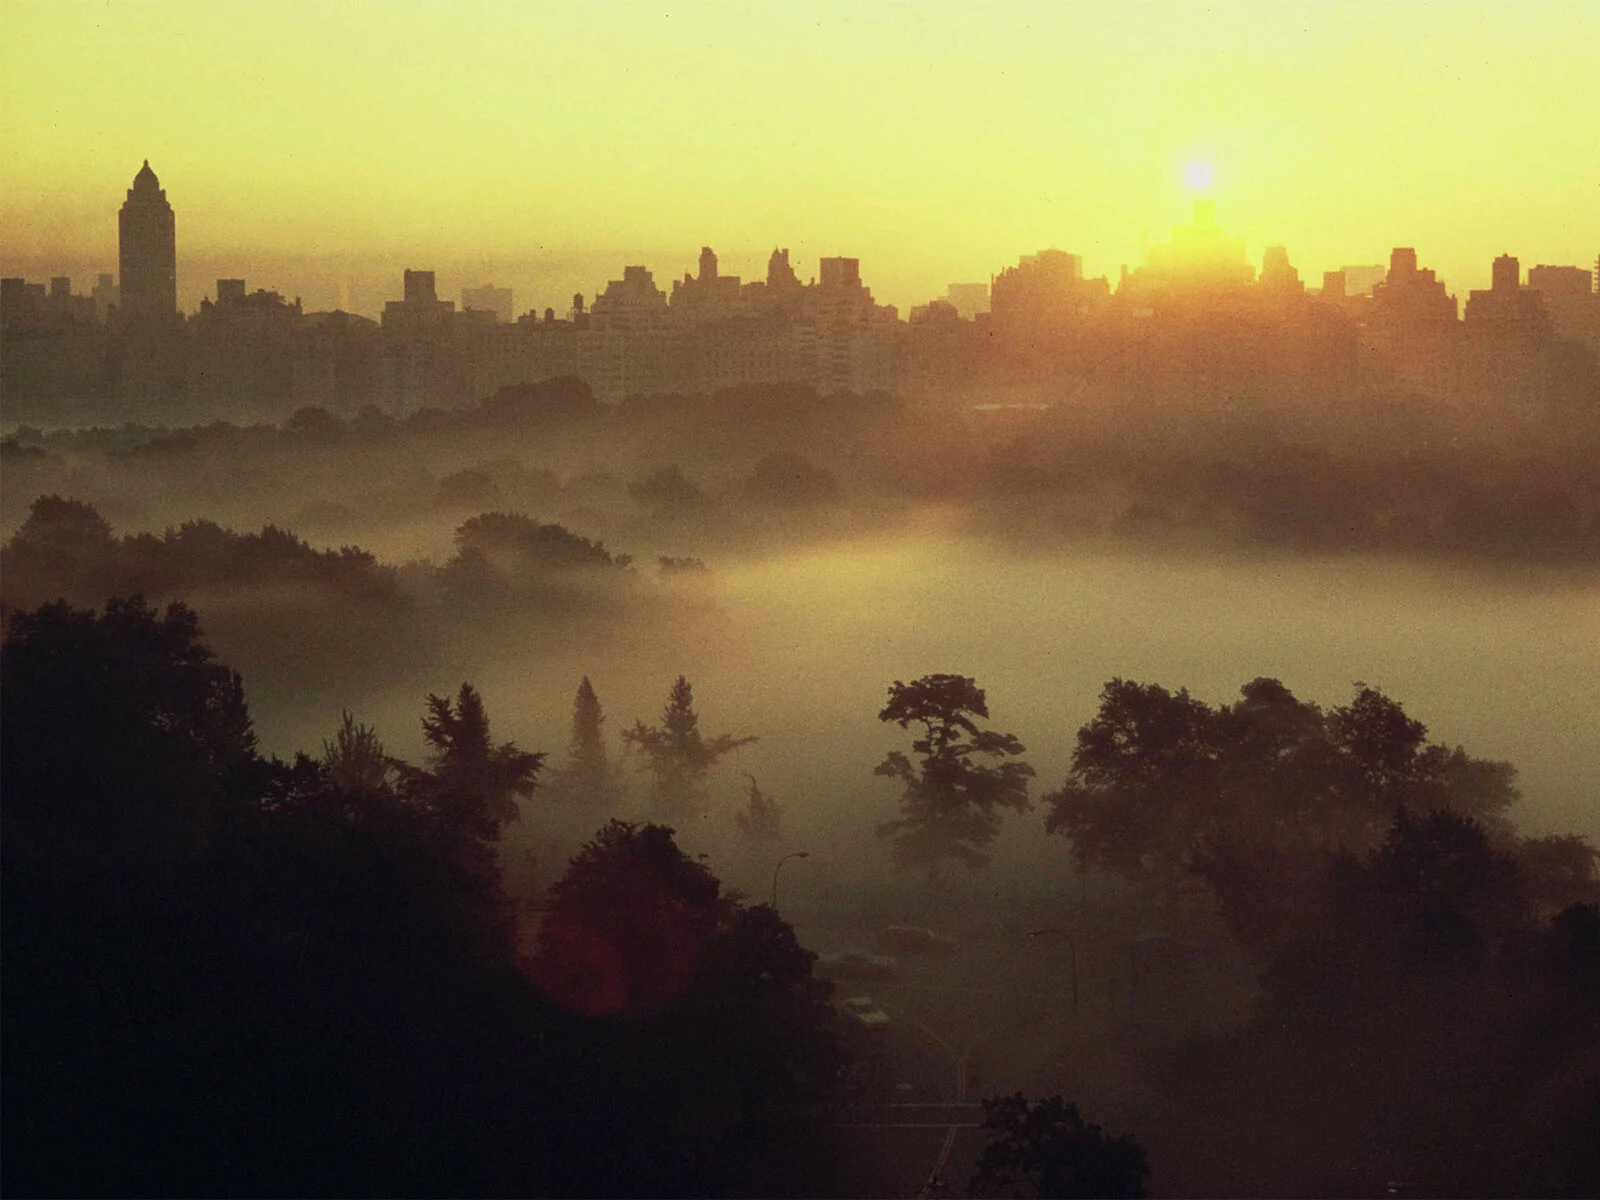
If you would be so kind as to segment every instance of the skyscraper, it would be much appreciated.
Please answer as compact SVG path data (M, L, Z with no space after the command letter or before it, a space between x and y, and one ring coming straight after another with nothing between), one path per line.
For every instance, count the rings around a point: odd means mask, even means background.
M147 159L127 192L127 198L119 213L120 271L120 312L126 318L170 318L177 313L175 237L174 213Z

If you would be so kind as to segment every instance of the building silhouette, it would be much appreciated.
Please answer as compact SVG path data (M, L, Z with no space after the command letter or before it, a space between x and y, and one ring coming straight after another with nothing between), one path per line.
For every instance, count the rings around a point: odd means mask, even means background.
M886 392L956 401L982 394L990 404L1136 399L1149 405L1204 404L1222 411L1274 395L1304 403L1378 389L1486 406L1547 404L1564 395L1588 399L1600 364L1600 295L1587 268L1540 264L1522 282L1518 261L1506 254L1493 264L1493 287L1470 294L1463 320L1456 299L1409 246L1394 249L1388 268L1351 266L1323 274L1321 291L1308 292L1285 247L1263 247L1259 272L1206 200L1113 289L1105 277L1087 278L1079 256L1052 249L1024 257L983 284L951 284L945 296L912 309L910 321L874 299L855 257L825 257L808 283L796 274L787 249L773 248L762 279L725 274L712 247L701 246L696 267L663 292L646 266L630 264L589 302L580 291L562 317L549 308L513 319L511 290L489 286L461 289L461 307L440 298L433 271L405 270L402 298L385 304L380 323L346 311L309 313L280 294L228 278L186 319L177 312L175 216L148 161L129 187L119 218L121 280L104 273L90 295L75 295L65 275L40 283L8 278L0 287L0 371L12 412L33 418L242 416L273 419L311 404L349 415L372 403L395 413L475 403L503 388L575 375L604 403L662 394L703 394L772 386L825 394Z
M1269 246L1264 251L1263 266L1257 282L1258 289L1265 295L1281 300L1302 297L1306 290L1297 270L1290 262L1286 246Z
M1600 351L1600 295L1593 290L1593 276L1589 270L1577 266L1541 265L1530 268L1528 275L1528 287L1541 295L1555 334L1564 339L1582 344L1594 351Z
M994 326L1005 331L1026 334L1074 326L1095 312L1109 297L1109 285L1104 278L1085 280L1080 256L1055 249L1046 249L1021 258L1016 266L1006 268L991 279L989 290L989 309Z
M248 294L244 279L217 279L215 301L203 300L199 311L189 320L188 378L192 391L235 405L252 414L272 415L287 411L292 405L296 337L303 312L298 297L291 305L277 292L260 289Z
M408 409L442 401L458 401L464 383L455 303L438 298L434 271L406 269L403 276L403 299L386 303L381 319L381 356L378 373L380 393L392 397L392 403Z
M1550 322L1541 293L1522 287L1519 259L1503 253L1493 263L1491 289L1471 291L1464 312L1464 322L1467 332L1500 336L1543 337L1550 333Z
M18 405L43 402L64 407L78 401L100 397L103 392L103 374L107 345L105 323L98 317L95 297L72 295L69 277L54 277L48 286L18 278L0 279L0 396L4 397L8 411L15 413Z
M462 288L461 293L461 309L493 313L497 321L509 324L514 320L514 289L496 287L489 284L476 288Z
M1375 311L1382 321L1392 326L1444 328L1457 321L1458 303L1432 269L1419 269L1416 249L1409 247L1397 247L1392 250L1390 265L1384 280L1372 288Z
M177 312L175 214L149 162L145 160L119 213L120 312L125 319L175 319Z

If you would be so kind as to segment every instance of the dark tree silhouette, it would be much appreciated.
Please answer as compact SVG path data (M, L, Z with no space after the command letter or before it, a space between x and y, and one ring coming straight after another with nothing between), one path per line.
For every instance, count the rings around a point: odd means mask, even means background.
M431 749L428 768L421 769L395 762L409 793L434 805L450 809L488 840L494 840L503 824L521 820L516 797L532 796L545 755L519 750L514 743L492 744L487 714L480 695L469 683L463 683L453 704L449 698L430 694L426 700L428 712L423 721L424 736Z
M642 768L652 776L651 801L657 812L666 815L680 815L692 812L706 801L705 779L711 769L727 754L758 739L754 736L719 735L708 740L700 733L698 715L694 712L692 687L684 676L677 677L658 726L646 726L640 720L622 734L625 743L638 749L644 756Z
M585 804L598 804L611 797L616 787L616 772L607 752L603 733L604 713L589 679L586 675L581 681L575 695L567 762L556 782L558 788L565 796Z
M476 691L430 700L425 726L433 755L423 769L385 760L374 734L347 715L324 749L329 763L259 759L236 676L199 644L193 613L120 600L100 616L57 605L13 617L0 661L0 761L4 789L0 921L6 1001L0 1012L4 1192L21 1195L713 1195L824 1194L816 1170L832 1160L824 1109L843 1062L827 993L791 929L769 907L745 908L659 827L610 826L583 852L557 891L538 970L520 959L494 857L492 800L530 782L538 758L494 743ZM558 1006L533 986L533 978L562 980L555 994L592 1003Z
M641 826L613 819L574 857L567 871L550 891L540 943L541 977L553 995L576 1010L599 1016L655 1010L683 991L705 945L731 913L731 903L722 896L719 882L706 866L688 857L676 846L671 828L652 824Z
M1144 1180L1150 1173L1145 1149L1132 1135L1107 1136L1099 1125L1085 1123L1076 1104L1065 1102L1059 1094L1032 1105L1020 1094L984 1099L984 1129L990 1138L967 1186L967 1194L976 1197L1083 1198L1145 1197Z
M612 821L575 856L567 873L552 889L533 973L550 996L588 1020L574 1029L575 1056L584 1068L582 1080L564 1095L575 1110L574 1122L603 1152L592 1161L584 1185L592 1194L675 1195L804 1193L822 1158L817 1143L824 1134L816 1121L846 1061L828 1002L831 986L812 977L813 954L799 946L792 929L768 906L742 907L706 866L681 852L669 827Z
M375 730L357 722L348 711L342 711L340 724L332 741L325 741L322 762L330 781L337 787L356 792L391 792L397 775L393 760L386 752Z
M115 559L118 547L111 526L91 504L48 494L33 501L28 518L6 546L7 568L34 575L57 588L53 595L77 594L99 582Z
M239 675L218 663L198 640L199 620L191 609L174 603L160 617L140 598L109 601L102 616L58 603L10 617L0 673L0 726L4 727L6 751L2 764L6 848L49 862L53 872L71 876L76 870L127 869L139 871L202 852L212 839L232 780L254 762L254 741Z
M749 784L745 807L735 812L735 823L742 836L749 841L761 844L773 843L782 839L782 810L776 801L761 790L754 776L746 774Z
M1047 831L1068 833L1081 868L1102 867L1134 879L1150 878L1160 887L1171 891L1187 870L1189 856L1204 828L1199 822L1207 815L1202 799L1214 786L1214 753L1210 710L1183 690L1173 695L1163 687L1113 679L1102 689L1100 711L1078 731L1071 776L1061 789L1045 797Z
M702 517L713 511L714 506L710 497L703 489L688 478L677 465L658 468L647 477L628 483L628 492L635 502L649 510L659 519L674 520Z
M874 773L902 781L901 818L878 825L878 836L891 839L896 866L926 869L930 884L938 878L939 864L946 859L956 859L971 869L988 862L983 850L999 833L1002 809L1026 812L1031 805L1026 791L1035 771L1026 763L1003 761L1026 752L1024 746L1011 734L980 730L974 718L989 718L985 695L972 678L953 675L929 675L908 684L895 680L879 720L896 722L903 730L917 723L925 732L911 743L916 765L901 751L890 751Z
M1550 835L1521 840L1517 847L1517 861L1527 899L1540 912L1549 915L1575 904L1600 902L1600 879L1595 872L1600 853L1579 835Z
M179 597L196 588L236 589L292 583L308 585L332 597L367 605L369 613L392 612L403 606L394 571L379 566L372 555L353 546L322 552L290 533L269 524L257 533L239 534L208 520L188 521L161 534L143 533L117 538L93 506L48 495L36 501L27 522L3 548L8 602L17 603L37 594L82 599L112 591Z
M465 521L455 532L454 539L459 555L466 556L476 552L498 567L514 572L613 569L627 565L627 559L614 557L600 543L571 532L559 524L538 522L521 513L487 512Z
M1438 954L1481 953L1511 929L1524 923L1526 911L1517 864L1510 855L1496 852L1481 824L1444 810L1418 817L1401 810L1395 817L1388 841L1365 861L1343 854L1334 869L1334 924L1354 941L1371 950L1381 949L1407 961L1435 958Z
M536 1193L571 1189L551 1178L550 1056L541 1045L552 1014L516 974L491 859L472 865L459 826L445 814L391 792L343 789L309 758L289 765L257 758L238 678L199 643L195 614L175 605L162 616L133 599L94 614L58 605L13 616L0 660L0 769L2 773L0 941L4 976L0 1189L15 1195Z
M1214 709L1180 691L1113 678L1102 691L1099 713L1078 732L1071 773L1061 788L1045 797L1047 830L1068 834L1081 868L1101 867L1171 897L1198 880L1213 891L1231 928L1246 944L1267 950L1308 927L1325 899L1326 868L1340 848L1362 854L1379 846L1397 811L1449 809L1483 822L1500 837L1509 832L1502 814L1517 796L1511 765L1470 758L1462 749L1426 744L1426 729L1383 694L1360 684L1353 704L1325 714L1316 705L1298 700L1278 680L1258 679L1242 687L1240 701Z
M1542 929L1528 921L1515 864L1476 821L1443 811L1419 816L1401 810L1382 845L1365 855L1342 854L1331 867L1327 904L1311 935L1292 940L1271 955L1252 1017L1244 1027L1191 1042L1167 1054L1156 1074L1181 1102L1208 1108L1220 1155L1256 1154L1271 1194L1358 1194L1389 1179L1408 1180L1420 1195L1593 1195L1592 1135L1572 1134L1594 1112L1595 1062L1600 1061L1600 916L1591 906L1573 905Z

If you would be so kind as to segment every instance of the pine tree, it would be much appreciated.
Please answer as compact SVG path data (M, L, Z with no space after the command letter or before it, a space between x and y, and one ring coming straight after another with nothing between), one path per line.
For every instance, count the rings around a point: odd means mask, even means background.
M586 675L581 681L575 696L567 764L559 782L563 794L584 803L594 803L609 797L614 787L614 771L606 750L602 728L605 716L589 679Z
M740 832L747 840L757 843L771 843L781 840L781 809L775 800L761 791L754 776L747 774L749 786L745 808L735 813L735 822Z
M641 720L623 734L624 742L639 749L645 756L643 767L652 777L652 802L657 811L665 815L681 814L692 811L706 799L705 777L720 758L739 747L757 741L755 736L736 737L724 733L708 740L701 735L693 705L692 687L685 677L680 675L673 686L659 726L645 726Z
M374 729L356 722L347 710L342 712L341 723L332 741L324 741L323 763L332 782L341 787L356 791L387 792L391 786L394 767Z
M429 694L423 725L424 736L431 749L427 771L395 763L413 794L433 804L448 802L489 838L497 837L501 825L521 819L515 796L532 796L545 755L522 751L512 743L493 745L487 714L479 693L469 683L463 683L455 700Z

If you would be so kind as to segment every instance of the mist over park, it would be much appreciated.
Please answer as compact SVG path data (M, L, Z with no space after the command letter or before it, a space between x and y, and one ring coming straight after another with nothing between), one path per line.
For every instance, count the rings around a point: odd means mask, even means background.
M47 1197L1583 1197L1600 1195L1600 222L1599 14L1578 3L1090 4L523 5L0 4L0 951L0 1194Z
M1490 473L1440 468L1431 492L1397 491L1329 435L1317 480L1194 412L1143 435L1103 414L960 408L784 389L601 405L570 378L403 417L304 410L281 423L15 431L8 439L0 593L6 612L8 1059L24 1190L620 1194L893 1194L926 1168L973 1194L1188 1194L1581 1193L1592 1108L1597 951L1594 525L1580 463L1544 475L1582 503L1475 528ZM1485 445L1512 496L1525 494L1513 447ZM113 1081L131 1078L156 1108L108 1109ZM113 1130L116 1161L76 1153L90 1130ZM73 1006L117 978L117 1010ZM1165 519L1137 516L1139 494L1168 496ZM1098 426L1118 455L1083 452ZM203 1110L207 1153L187 1147Z

